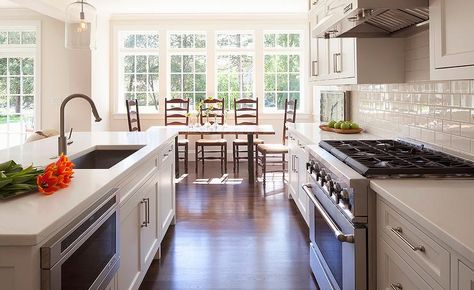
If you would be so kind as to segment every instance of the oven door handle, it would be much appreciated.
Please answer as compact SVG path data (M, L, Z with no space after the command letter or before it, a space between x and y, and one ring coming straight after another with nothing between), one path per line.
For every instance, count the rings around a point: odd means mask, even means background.
M327 224L329 225L333 232L335 236L340 242L353 243L354 243L354 235L347 235L342 232L326 211L321 204L315 197L311 191L312 184L303 184L302 188L305 192L311 201L321 214Z

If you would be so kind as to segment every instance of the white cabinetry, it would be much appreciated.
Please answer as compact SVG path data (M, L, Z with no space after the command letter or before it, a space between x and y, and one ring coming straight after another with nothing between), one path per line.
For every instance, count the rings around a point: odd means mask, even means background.
M129 189L129 193L122 194L126 200L120 207L120 266L117 278L118 289L138 289L148 269L160 247L161 242L175 216L174 158L174 146L172 142L163 146L154 159L144 164L145 168L140 168L134 171L144 174L139 182L132 176L130 181L122 187ZM127 185L133 183L132 187Z
M431 73L431 79L435 80L458 79L472 79L474 74L474 39L472 36L474 24L474 17L471 15L474 10L474 1L456 0L430 0L430 51Z
M384 200L378 197L377 202L377 289L435 289L474 290L474 272L472 268L472 261L465 261L455 252L438 240L426 230L422 228L414 221L408 220L403 213L397 211Z
M158 191L159 201L159 221L160 243L171 223L174 223L175 213L175 188L174 159L174 144L169 144L158 157L160 166L159 171Z
M405 68L404 39L398 38L333 38L329 39L321 38L315 38L311 36L311 55L310 70L311 74L310 79L318 84L324 85L341 84L388 83L403 83L405 79ZM337 5L339 1L324 1L322 0L313 7L309 13L311 32L315 26L328 19L330 11L337 11L337 9L332 9L332 6ZM383 69L383 73L379 72Z
M159 234L157 224L157 176L155 172L143 186L138 189L133 195L120 209L120 266L118 276L118 289L138 289L139 286L159 246Z
M308 161L308 154L305 148L305 144L295 136L290 133L289 138L289 182L288 191L289 198L293 198L294 201L307 224L309 223L309 200L306 194L302 189L302 185L307 182L306 164Z

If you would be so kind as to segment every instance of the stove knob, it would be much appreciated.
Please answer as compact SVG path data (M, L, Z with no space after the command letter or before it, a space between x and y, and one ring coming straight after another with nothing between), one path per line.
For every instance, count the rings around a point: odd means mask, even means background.
M318 162L314 161L313 166L313 171L318 172L320 170L320 166Z
M323 186L326 181L327 174L326 173L325 169L321 169L320 173L319 171L320 176L321 186Z
M351 208L350 199L349 191L346 189L342 189L341 194L341 199L343 204L346 205L349 209Z
M339 183L335 183L334 188L334 193L337 205L340 201L341 197L341 193L342 189Z
M314 161L309 161L311 162L306 163L306 169L310 174L312 173L312 169L313 167Z

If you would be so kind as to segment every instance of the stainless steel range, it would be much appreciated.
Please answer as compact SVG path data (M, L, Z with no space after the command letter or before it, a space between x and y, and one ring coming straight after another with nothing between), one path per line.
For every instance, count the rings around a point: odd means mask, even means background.
M321 289L361 290L376 289L376 280L375 193L369 189L369 178L416 178L429 176L462 178L474 176L474 163L466 160L427 148L423 145L414 144L400 140L366 140L334 141L320 141L319 146L310 146L311 152L307 168L311 182L302 186L310 199L310 262L313 273Z

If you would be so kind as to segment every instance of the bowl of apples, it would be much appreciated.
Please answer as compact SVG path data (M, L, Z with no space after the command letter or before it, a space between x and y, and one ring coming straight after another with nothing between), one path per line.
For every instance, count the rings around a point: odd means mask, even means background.
M319 126L321 130L333 132L341 134L357 134L362 132L363 130L357 123L349 121L344 121L342 120L338 121L332 120L327 124L321 125Z

